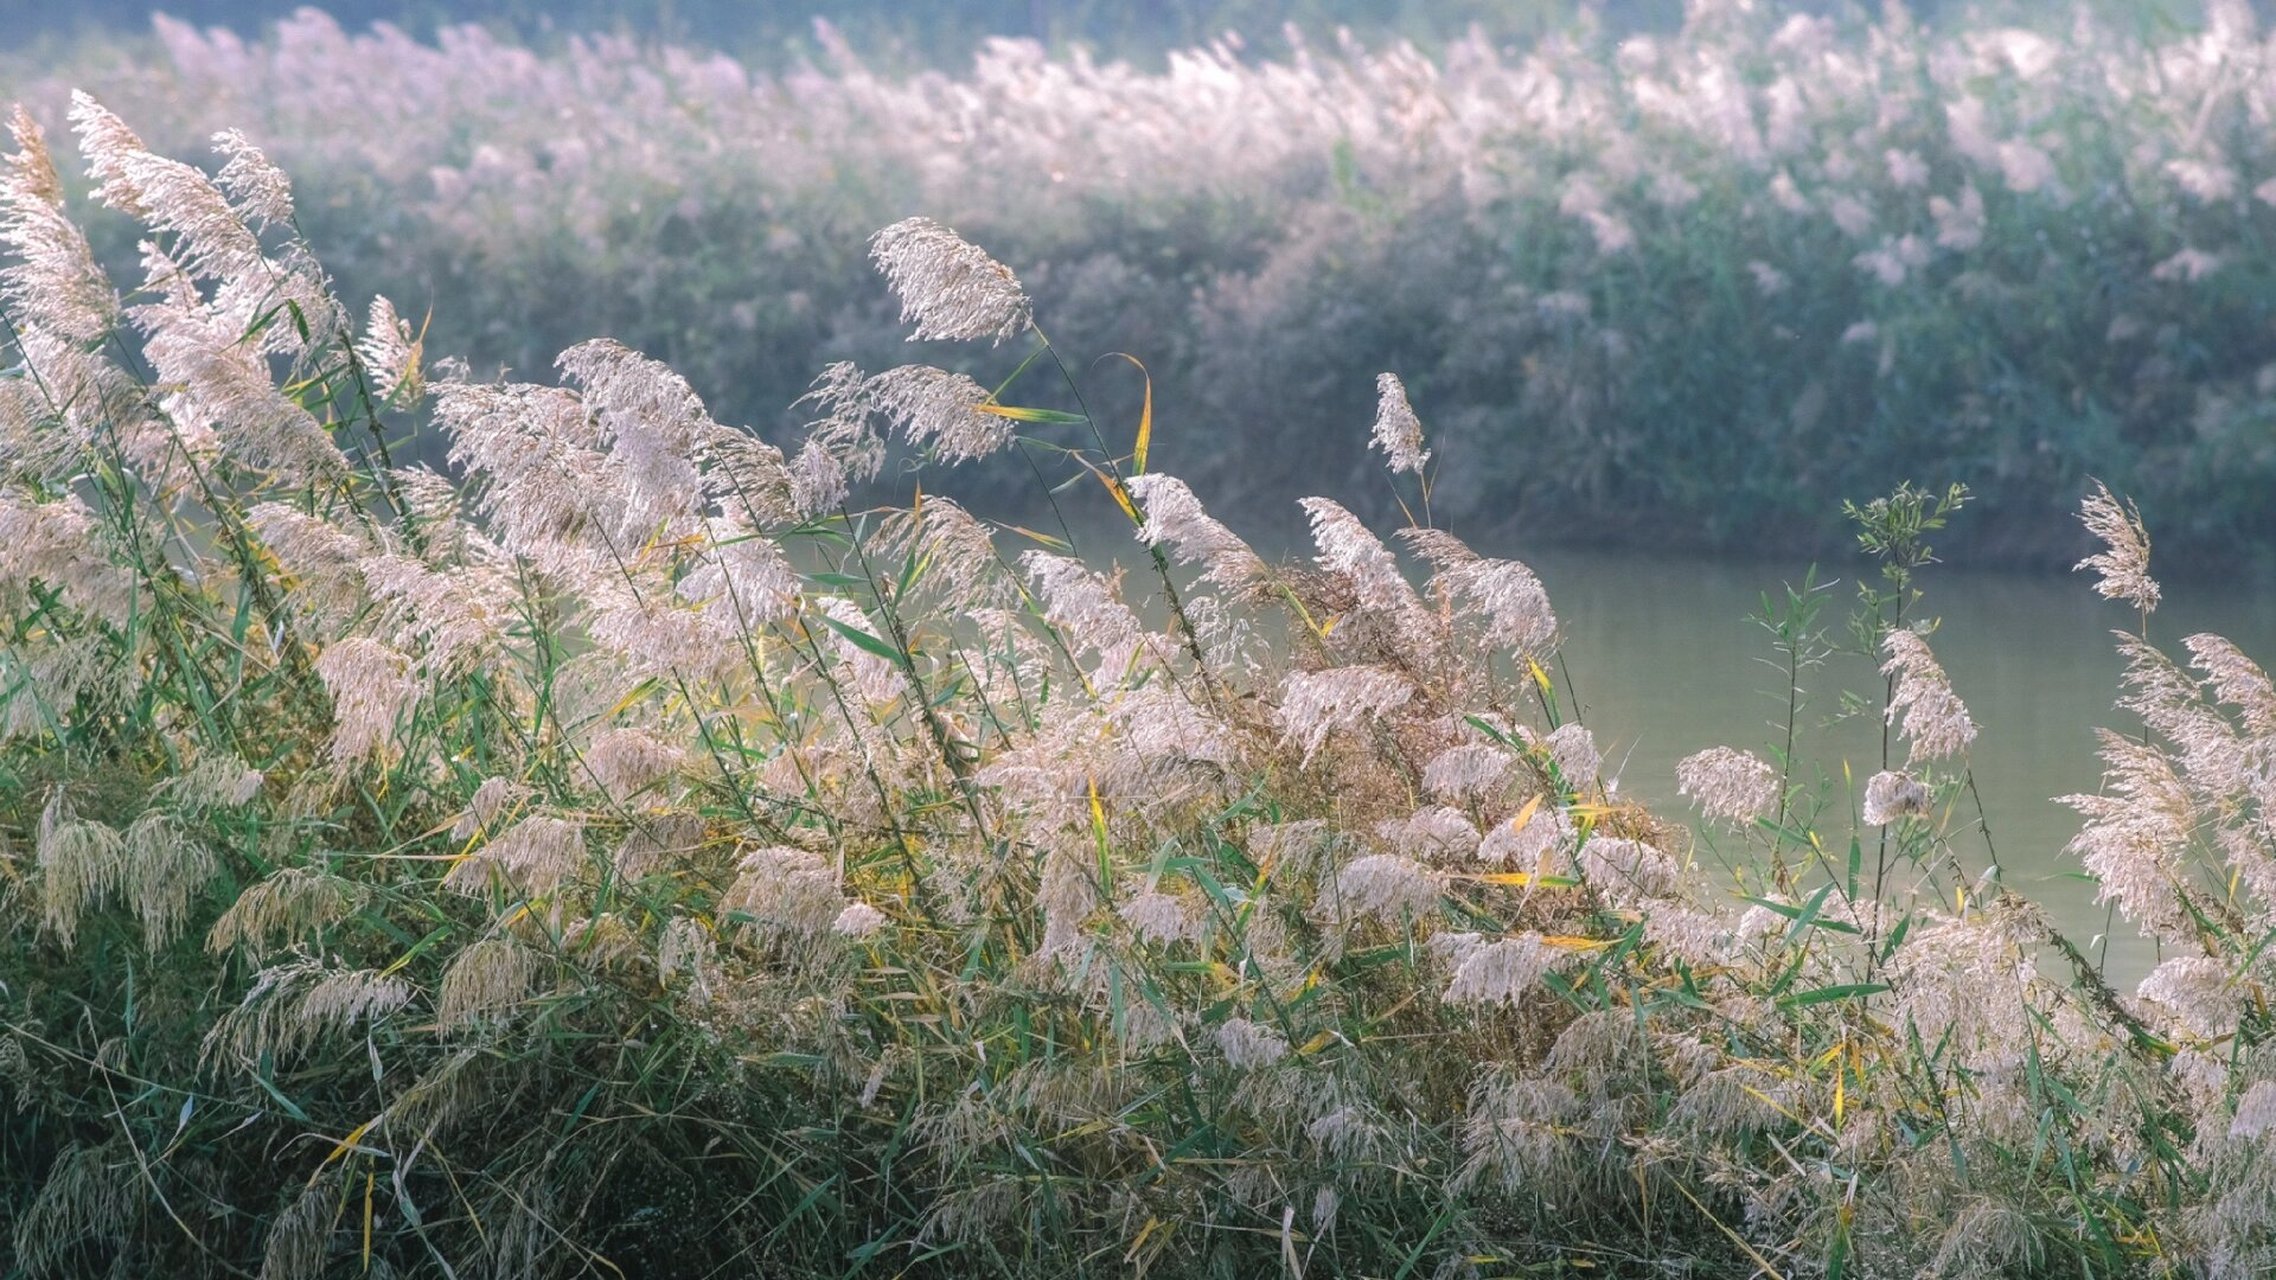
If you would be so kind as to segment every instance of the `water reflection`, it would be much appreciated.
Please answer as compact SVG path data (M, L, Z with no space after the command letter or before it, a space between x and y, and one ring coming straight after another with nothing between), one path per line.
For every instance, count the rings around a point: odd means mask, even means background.
M2007 881L2042 905L2061 928L2083 943L2103 933L2107 914L2064 846L2077 829L2075 816L2051 798L2098 787L2095 729L2133 723L2113 708L2123 664L2110 646L2110 628L2133 625L2130 610L2095 597L2086 579L1967 572L1940 566L1927 570L1925 612L1943 619L1934 647L1982 730L1971 757ZM1783 740L1784 678L1766 632L1746 616L1761 594L1801 580L1803 565L1687 560L1641 554L1547 551L1527 555L1548 588L1568 632L1566 660L1575 690L1622 791L1672 816L1687 811L1675 794L1674 765L1684 755L1718 743L1757 749ZM1867 718L1838 719L1840 689L1877 694L1877 677L1865 658L1839 654L1805 679L1810 698L1801 718L1800 761L1826 779L1838 807L1849 807L1842 771L1847 764L1858 788L1879 766L1879 727ZM2167 583L2167 599L2152 624L2152 640L2178 655L2180 637L2207 630L2226 635L2261 662L2276 661L2276 602L2228 591L2216 583ZM2112 976L2131 980L2156 962L2152 945L2117 920L2108 943ZM1970 873L1986 865L1971 807L1955 825L1958 854ZM1820 621L1838 631L1855 598L1853 579L1835 585Z

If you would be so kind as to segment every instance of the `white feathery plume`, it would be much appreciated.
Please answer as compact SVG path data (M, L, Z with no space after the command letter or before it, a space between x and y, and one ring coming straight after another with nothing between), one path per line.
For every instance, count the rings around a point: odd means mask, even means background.
M394 731L399 721L420 698L423 683L411 674L411 662L402 653L374 639L352 636L327 647L314 663L316 672L334 699L334 731L330 750L334 760L345 765L384 757L391 752Z
M1945 758L1966 752L1978 733L1967 709L1952 690L1949 679L1922 636L1907 628L1890 631L1882 646L1887 657L1880 670L1895 681L1885 717L1894 725L1902 716L1902 734L1911 742L1909 763Z
M909 690L899 665L854 642L839 627L874 637L877 629L858 606L844 597L830 596L815 600L823 615L838 626L823 628L860 698L872 707L885 707L901 697Z
M1237 591L1261 581L1269 575L1264 562L1248 544L1210 515L1184 482L1164 473L1155 472L1130 478L1126 485L1146 517L1136 535L1139 541L1150 546L1167 546L1180 564L1203 564L1207 580L1228 591Z
M1377 378L1379 401L1370 447L1385 452L1388 469L1395 474L1404 472L1420 474L1430 457L1430 452L1423 448L1423 427L1410 404L1403 384L1396 374L1384 371Z
M1135 614L1116 597L1112 583L1075 559L1032 550L1021 557L1021 567L1034 582L1045 619L1065 633L1071 649L1078 654L1088 651L1097 655L1091 674L1102 685L1117 682L1138 656L1145 643L1144 632Z
M2165 960L2139 983L2137 995L2168 1008L2179 1025L2194 1035L2210 1039L2230 1036L2236 1031L2244 1000L2224 963L2204 956L2183 956Z
M424 389L421 368L422 342L398 314L393 303L384 296L375 296L370 306L364 337L355 348L370 376L372 396L381 403L418 401Z
M1240 1017L1232 1017L1218 1027L1215 1038L1229 1065L1238 1070L1246 1071L1269 1066L1287 1056L1290 1047L1285 1037L1275 1029Z
M1236 760L1236 745L1225 723L1165 682L1153 682L1115 694L1110 705L1104 708L1106 721L1115 730L1111 740L1124 756L1138 764L1152 787L1161 781L1151 766L1170 761L1205 763L1231 768Z
M2239 712L2247 729L2257 737L2276 735L2276 686L2267 673L2230 640L2215 634L2203 633L2185 637L2184 644L2192 656L2192 665L2203 674L2218 700Z
M1570 816L1549 797L1542 797L1540 802L1489 828L1476 853L1481 862L1524 870L1557 873L1563 870L1563 859L1577 831Z
M1278 716L1288 740L1303 744L1304 764L1308 765L1332 732L1382 718L1408 703L1416 689L1406 678L1385 668L1373 666L1347 666L1312 672L1292 672L1284 680Z
M286 574L287 599L296 611L321 628L347 621L363 607L367 599L361 564L373 551L367 540L331 521L280 502L262 502L247 511L247 521Z
M794 612L801 583L778 542L747 526L739 514L705 520L706 537L673 589L680 597L695 606L710 630L723 641L734 642L768 624L786 619Z
M1545 944L1539 933L1529 932L1464 949L1442 1000L1447 1004L1512 1007L1563 959L1563 953Z
M208 952L218 955L241 946L257 957L279 950L290 944L312 941L323 929L348 917L365 900L366 887L311 867L283 867L246 887L210 928L206 942Z
M215 181L240 217L253 227L288 226L294 219L294 204L289 177L238 129L230 129L214 134L211 140L216 152L226 160Z
M1546 656L1556 648L1558 623L1543 585L1529 567L1517 561L1480 557L1453 535L1439 529L1407 528L1399 534L1415 552L1434 566L1433 589L1447 592L1464 612L1486 627L1490 643L1533 657Z
M1877 772L1868 782L1862 804L1862 821L1869 826L1887 826L1905 817L1924 817L1931 811L1931 793L1926 785L1908 773L1893 771Z
M387 607L379 625L398 650L420 650L422 669L434 675L460 675L473 669L496 648L505 630L517 616L513 581L496 568L458 565L440 571L406 555L384 554L366 557L358 566L371 599Z
M1612 901L1629 906L1642 900L1672 897L1679 884L1679 870L1667 854L1644 842L1620 837L1594 836L1582 845L1576 862L1591 886L1606 894Z
M538 974L538 958L531 950L508 938L487 938L468 945L455 956L445 972L437 994L435 1009L437 1022L445 1031L458 1029L501 1018L527 999Z
M1507 753L1491 743L1471 743L1450 748L1433 758L1424 768L1422 779L1425 789L1442 799L1459 803L1476 803L1493 797L1507 781L1515 763Z
M1402 819L1390 819L1376 824L1376 835L1395 851L1420 860L1453 861L1474 858L1481 839L1481 833L1462 812L1445 806L1428 806Z
M1030 303L1013 272L949 228L929 218L912 217L879 230L871 239L870 255L902 302L902 320L913 325L911 340L1001 340L1024 331L1032 324Z
M847 904L832 923L831 931L839 936L857 940L867 939L875 935L889 921L885 913L867 902L854 901Z
M792 407L817 406L822 415L807 424L807 440L792 471L794 496L803 487L813 501L798 499L798 506L804 515L813 516L836 506L836 500L815 505L833 489L841 494L848 485L872 480L881 472L886 456L885 444L869 424L876 407L871 394L872 380L850 361L828 364Z
M542 572L580 579L615 559L607 551L626 538L630 504L616 470L599 450L598 430L580 398L568 390L525 384L494 386L451 380L435 385L434 415L451 435L450 458L480 489L476 505L501 545Z
M799 516L808 519L819 517L837 509L848 497L850 490L849 470L822 440L810 439L801 448L788 468L790 502Z
M35 864L39 870L43 929L55 935L66 951L72 946L81 911L119 892L130 876L126 844L114 830L100 822L78 819L61 788L53 790L43 810L36 835Z
M704 490L718 508L761 529L796 523L802 516L796 501L795 482L782 451L752 433L714 424L700 451L708 464L703 477Z
M600 430L599 440L622 478L625 492L633 504L633 517L645 528L660 526L678 533L694 520L705 497L699 469L700 449L720 428L686 380L661 363L608 339L595 339L567 349L556 359L556 367L582 389L581 400Z
M1746 826L1771 815L1779 802L1779 779L1776 769L1750 752L1718 745L1683 759L1677 766L1678 793L1692 800L1708 819Z
M2099 881L2098 901L2116 903L2125 917L2160 938L2177 941L2193 937L2178 895L2179 865L2199 816L2188 789L2163 751L2107 730L2098 730L2105 773L2103 794L2061 796L2058 801L2079 811L2087 820L2067 847Z
M444 887L475 897L489 891L494 872L513 888L534 897L550 897L578 873L588 859L583 824L578 819L537 812L491 837L483 847L457 861L443 879Z
M1419 600L1390 551L1353 514L1330 499L1309 496L1299 502L1309 515L1319 566L1349 578L1362 606L1410 623L1423 613ZM1418 643L1423 637L1419 630L1413 637Z
M2248 1087L2238 1100L2229 1133L2232 1138L2258 1139L2272 1130L2276 1130L2276 1080L2260 1080Z
M813 938L835 929L848 907L829 865L820 855L795 848L776 846L750 850L738 862L738 875L721 902L722 912L743 915L763 930L784 932L798 937Z
M69 605L115 626L123 627L145 596L140 577L130 567L112 562L96 516L75 493L50 502L26 502L15 490L0 491L0 599L21 599L35 580L61 596Z
M2095 481L2095 490L2082 501L2080 517L2087 530L2103 543L2103 550L2081 560L2074 569L2093 569L2099 576L2094 588L2104 598L2124 601L2145 614L2155 609L2161 597L2160 585L2149 575L2150 541L2137 509L2129 502L2121 503L2101 481Z
M1602 767L1602 757L1590 731L1579 722L1572 722L1561 726L1546 737L1541 745L1556 766L1567 788L1586 789L1598 776Z
M191 838L171 815L153 808L135 820L123 834L127 890L143 927L146 946L155 954L179 935L192 907L219 867L213 853L202 843Z
M1201 930L1201 916L1176 895L1150 890L1131 896L1117 908L1117 913L1139 939L1159 945L1166 945L1198 937Z
M981 411L992 400L989 392L967 375L918 364L890 369L870 379L865 393L875 411L896 427L912 447L932 450L940 459L951 464L985 458L1012 444L1016 427L1010 418Z
M53 357L34 362L43 379L69 390L86 384L92 369L68 370L56 365L75 353L81 362L95 360L83 351L109 334L118 321L118 296L96 263L83 231L63 211L63 188L40 127L20 104L11 113L10 126L18 151L7 156L0 178L0 244L14 251L15 261L0 271L0 298L7 302L21 339L47 338L46 349L26 355Z
M298 332L292 323L273 323L261 330L263 342L244 340L265 294L231 304L226 296L210 302L201 297L189 264L177 260L166 250L147 240L143 245L148 300L128 312L144 336L143 349L165 393L160 404L180 432L199 441L210 439L250 468L272 471L294 485L326 482L349 471L346 458L314 414L275 385L268 356L286 340L271 335Z
M533 794L530 787L512 778L501 776L491 776L483 779L470 798L467 807L451 829L450 838L455 841L465 841L490 829L499 817Z
M74 91L70 113L98 200L158 230L178 235L189 252L185 263L193 272L231 282L253 274L267 261L259 240L221 190L207 176L188 164L155 155L129 126L85 92Z
M688 754L682 746L645 729L617 728L599 735L580 757L587 772L603 791L620 803L663 780L684 767Z
M1421 915L1438 907L1442 891L1440 874L1421 862L1395 854L1371 854L1355 860L1341 870L1335 883L1343 905L1361 916L1372 916L1394 921L1405 915Z
M917 561L924 567L918 581L937 601L950 602L957 613L1009 607L1018 601L1016 586L1000 571L1002 567L991 531L960 504L950 499L927 493L914 511L898 513L889 522L881 547L887 556Z

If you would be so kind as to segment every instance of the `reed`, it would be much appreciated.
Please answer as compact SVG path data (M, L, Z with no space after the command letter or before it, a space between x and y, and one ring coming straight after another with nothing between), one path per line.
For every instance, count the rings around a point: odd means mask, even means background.
M1372 435L1413 518L1392 543L1331 498L1303 502L1318 554L1290 564L1260 556L1161 464L1152 424L1042 406L1090 400L1015 273L940 223L895 223L871 247L916 328L969 343L967 368L827 369L794 451L720 424L678 373L608 339L564 351L556 384L500 382L434 359L394 304L355 320L308 246L285 174L243 135L224 135L217 177L158 152L84 95L71 113L94 198L141 228L143 275L123 297L97 262L37 122L19 111L0 196L0 303L14 362L0 382L0 1090L0 1251L21 1274L352 1275L1547 1275L2263 1275L2274 1260L2276 1061L2266 1054L2276 686L2224 640L2190 636L2186 668L2152 646L2156 593L2139 516L2102 489L2083 508L2103 590L2135 606L2126 704L2144 732L2106 738L2107 787L2082 798L2081 864L2170 957L2124 996L1999 879L1987 838L1958 818L1973 722L1935 657L1916 575L1956 500L1907 488L1852 511L1887 586L1860 603L1855 640L1886 672L1868 696L1894 734L1888 770L1844 793L1801 786L1791 733L1769 759L1724 747L1683 764L1698 829L1608 792L1594 738L1551 676L1564 635L1536 576L1425 522L1456 444L1385 379ZM959 463L1028 448L1136 534L1131 574L1052 535L988 524L951 498ZM1807 595L1772 622L1795 697L1830 645ZM856 496L896 457L923 483L897 507ZM1755 869L1739 893L1700 865L1706 852Z

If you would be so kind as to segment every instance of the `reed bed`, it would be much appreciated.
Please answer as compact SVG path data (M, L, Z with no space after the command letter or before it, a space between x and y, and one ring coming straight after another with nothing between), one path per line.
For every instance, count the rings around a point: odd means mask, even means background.
M353 298L387 294L479 369L544 370L558 351L601 331L674 366L725 416L788 441L803 423L783 410L824 363L890 364L901 338L892 303L859 261L868 232L916 213L941 218L1018 264L1068 350L1143 350L1202 497L1280 531L1296 497L1327 488L1377 524L1400 516L1357 443L1318 426L1365 416L1372 369L1397 369L1439 438L1466 458L1437 494L1441 514L1535 537L1823 550L1846 537L1823 495L1959 480L1977 495L1978 559L2067 564L2079 554L2063 507L2097 475L2143 504L2178 563L2216 568L2271 545L2270 353L2271 50L2246 5L2211 4L2193 27L2114 5L2015 24L1994 14L1916 28L1897 11L1878 26L1703 1L1676 34L1615 40L1584 27L1519 47L1459 39L1440 49L1307 38L1190 48L1155 70L998 40L952 71L880 72L839 41L819 64L771 74L701 51L589 38L545 56L463 27L427 45L385 28L354 35L307 11L254 43L161 20L155 43L90 46L69 68L18 70L12 88L52 130L62 127L69 86L90 87L182 155L236 126L303 181L302 227ZM88 231L114 271L134 271L133 226L98 217ZM974 478L975 497L1015 492L1026 473L1015 467ZM1135 413L1136 381L1103 393ZM1304 475L1279 479L1289 456L1316 459Z
M2102 488L2083 503L2098 590L2124 605L2128 732L2111 734L2074 851L2125 920L2161 939L2165 960L2127 995L1999 879L1997 851L1970 811L1972 718L1936 660L1920 575L1966 491L1904 487L1848 512L1875 578L1843 634L1800 589L1769 620L1795 690L1842 644L1881 665L1862 703L1891 727L1882 769L1847 786L1804 784L1793 743L1705 751L1680 769L1696 828L1608 794L1593 737L1554 674L1564 634L1531 571L1472 551L1429 517L1450 454L1394 374L1377 378L1371 449L1414 516L1388 542L1333 499L1303 500L1317 555L1287 564L1259 555L1160 463L1150 396L1131 420L1041 406L1087 385L1015 273L938 221L897 221L868 242L911 337L960 345L968 368L829 366L809 387L794 449L718 423L679 374L614 340L569 347L551 384L486 379L439 358L386 298L352 316L303 237L289 180L244 134L219 136L216 174L162 155L90 96L70 112L92 199L142 228L142 274L123 295L97 263L39 123L19 110L0 192L0 298L12 362L0 384L0 1255L21 1275L639 1275L2260 1275L2276 1264L2276 1061L2268 1053L2276 686L2225 640L2188 636L2185 667L2153 644L2158 589L2139 515ZM1104 574L1056 533L988 525L951 498L960 465L1013 452L1127 525L1136 568ZM859 499L888 463L916 468L910 502ZM1699 869L1706 852L1750 868L1738 890Z

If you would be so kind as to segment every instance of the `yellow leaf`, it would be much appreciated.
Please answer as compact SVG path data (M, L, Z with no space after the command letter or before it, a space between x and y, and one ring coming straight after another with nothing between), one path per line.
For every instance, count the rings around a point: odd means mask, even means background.
M1112 354L1127 360L1141 372L1145 379L1144 395L1140 420L1133 452L1133 474L1142 474L1146 472L1153 421L1153 401L1150 373L1139 359L1126 353L1117 352Z
M1545 935L1540 938L1541 944L1563 950L1578 951L1600 949L1610 945L1609 941L1569 935Z
M1845 1091L1847 1071L1847 1063L1838 1064L1833 1102L1833 1116L1837 1127L1842 1123L1845 1107Z
M1513 885L1521 886L1533 883L1535 878L1531 873L1523 872L1486 873L1475 878L1478 882L1488 884Z
M1297 1050L1299 1056L1311 1056L1335 1041L1337 1037L1332 1032L1323 1030L1315 1035Z
M1061 539L1029 529L1019 525L1009 525L1010 530L1046 546L1063 551L1068 550L1068 544Z
M1108 491L1110 495L1133 523L1143 523L1142 519L1119 480L1088 461L1079 454L1073 454L1075 460L1093 474Z
M1553 695L1552 683L1546 672L1535 659L1529 656L1526 660L1530 674L1539 689L1546 695Z
M1511 831L1516 832L1523 831L1536 814L1543 800L1542 795L1536 794L1510 820Z
M1135 523L1142 523L1142 519L1120 482L1110 477L1102 477L1110 494L1121 509Z
M327 1166L355 1147L362 1137L370 1131L376 1123L376 1119L358 1126L334 1146L319 1167Z
M1101 798L1095 783L1095 778L1088 781L1088 799L1095 833L1102 841L1106 836L1107 821Z

